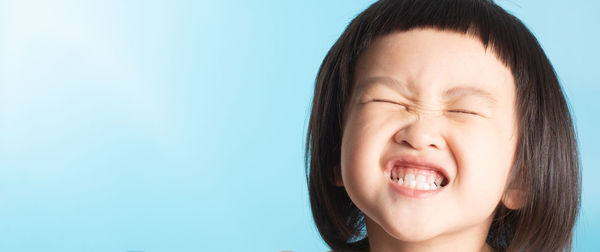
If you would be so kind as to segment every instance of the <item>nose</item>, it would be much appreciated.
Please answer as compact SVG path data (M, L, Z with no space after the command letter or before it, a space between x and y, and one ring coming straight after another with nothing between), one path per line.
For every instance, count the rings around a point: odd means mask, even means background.
M430 147L436 149L441 149L446 148L446 143L444 139L441 135L439 129L439 125L436 125L435 120L424 120L422 118L416 120L411 123L406 125L397 132L394 137L395 142L402 145L407 145L415 149L420 150L425 149Z

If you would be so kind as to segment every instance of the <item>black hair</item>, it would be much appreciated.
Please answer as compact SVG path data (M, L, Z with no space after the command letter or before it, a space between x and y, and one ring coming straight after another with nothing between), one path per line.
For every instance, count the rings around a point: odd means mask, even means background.
M511 71L516 88L516 109L519 133L516 152L509 183L525 189L525 205L517 210L510 210L499 203L486 242L495 249L502 251L571 251L573 229L580 206L581 182L576 137L569 108L553 67L536 39L523 23L490 0L382 0L375 3L354 18L323 60L317 76L307 135L305 160L310 201L314 220L323 239L334 250L366 251L369 247L368 236L363 236L364 224L364 215L352 202L344 188L335 185L335 177L340 175L340 156L344 108L350 97L354 86L353 74L357 59L375 38L395 32L419 28L429 28L458 32L472 35L494 51L497 56Z

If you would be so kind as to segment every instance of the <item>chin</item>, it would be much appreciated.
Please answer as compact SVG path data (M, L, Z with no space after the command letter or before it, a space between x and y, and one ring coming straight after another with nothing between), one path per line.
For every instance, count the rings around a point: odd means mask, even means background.
M413 230L408 232L404 231L402 232L398 232L394 234L390 234L390 235L398 240L406 242L421 242L429 240L435 237L436 237L436 235L426 231L417 230Z
M394 226L389 226L383 228L386 233L392 237L398 240L406 242L420 242L429 240L436 237L440 234L440 230L437 230L432 227L414 227L414 225L398 225Z

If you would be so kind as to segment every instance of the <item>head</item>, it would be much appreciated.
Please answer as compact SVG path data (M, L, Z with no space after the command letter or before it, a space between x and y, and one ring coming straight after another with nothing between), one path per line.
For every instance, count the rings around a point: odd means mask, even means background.
M354 19L324 59L318 74L308 131L306 155L308 184L314 219L323 238L333 249L362 250L369 248L369 238L363 234L365 224L376 226L393 237L407 241L425 239L471 227L487 226L487 243L494 248L507 251L526 250L554 251L570 248L573 228L579 207L580 181L575 135L568 107L552 66L535 38L521 22L490 1L480 0L456 0L426 1L398 0L377 2ZM390 193L388 184L381 183L381 174L392 176L389 163L410 156L417 162L425 160L441 167L445 187L434 202L395 198ZM403 228L415 225L422 227L418 229ZM484 177L494 178L482 183ZM424 209L415 213L414 208ZM433 214L442 211L446 214Z

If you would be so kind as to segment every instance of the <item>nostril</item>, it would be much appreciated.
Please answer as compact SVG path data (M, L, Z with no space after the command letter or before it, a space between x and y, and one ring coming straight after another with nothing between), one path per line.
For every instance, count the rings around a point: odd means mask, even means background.
M444 138L441 134L441 129L437 123L427 120L418 120L403 126L396 131L393 137L395 142L401 145L405 145L417 150L431 147L437 149L442 149L446 147Z

